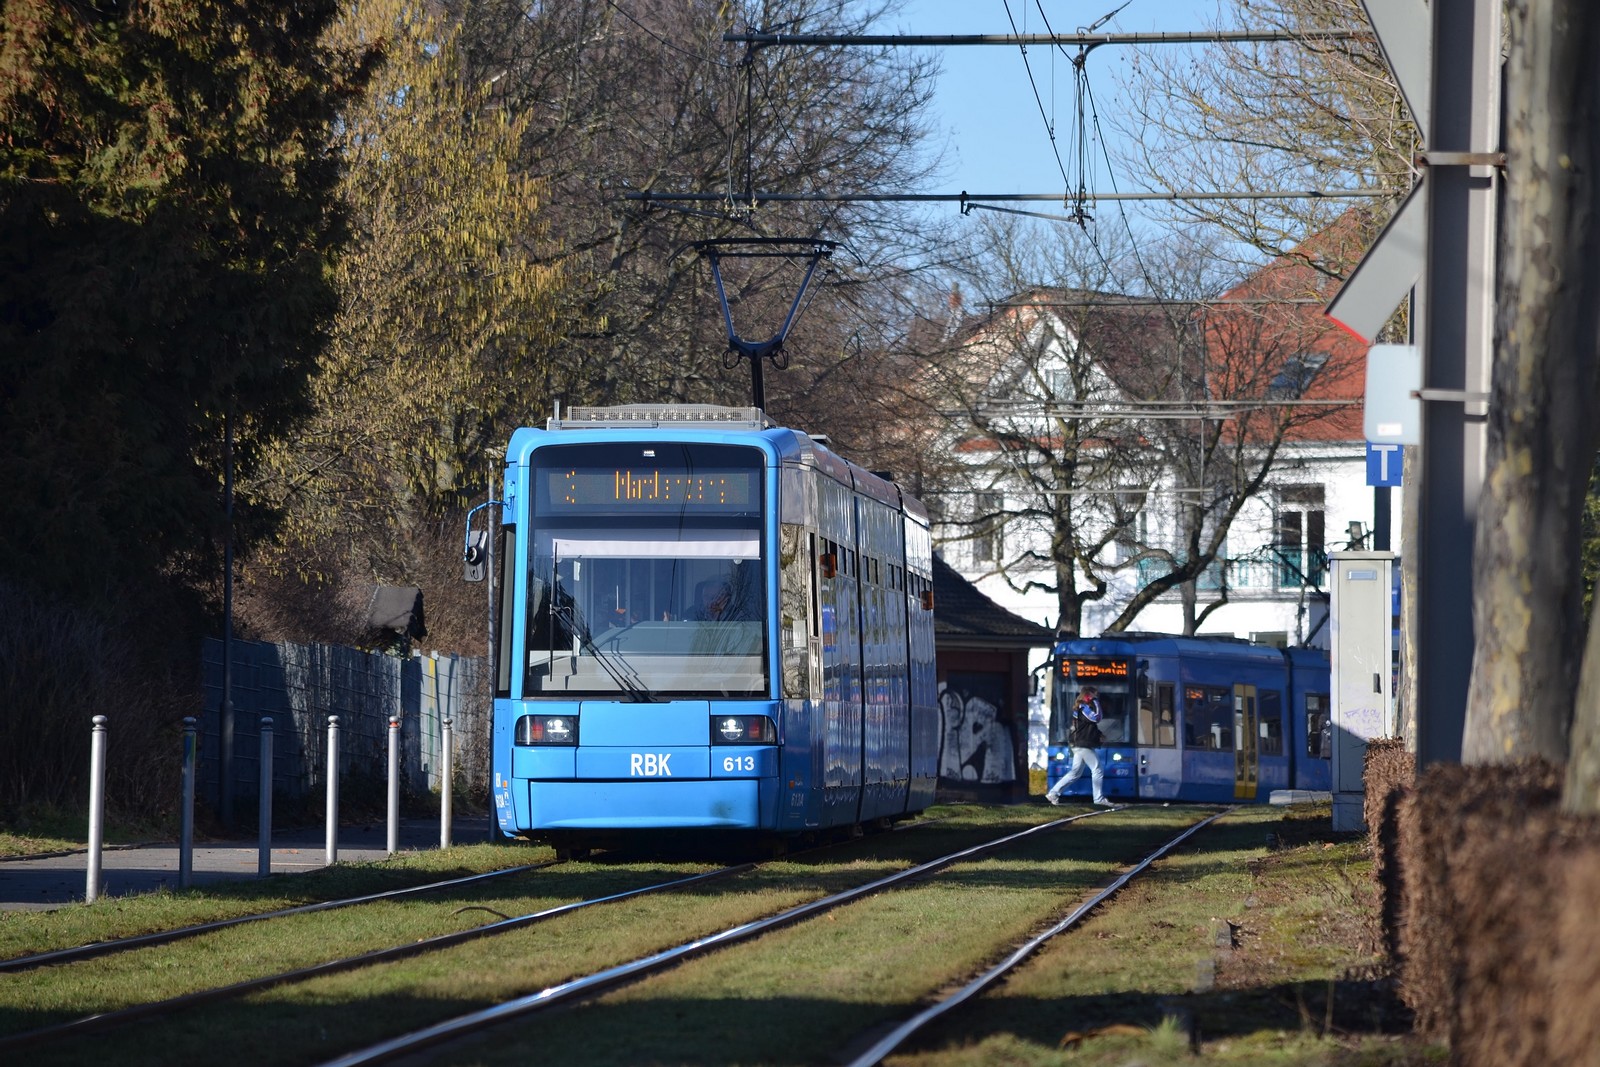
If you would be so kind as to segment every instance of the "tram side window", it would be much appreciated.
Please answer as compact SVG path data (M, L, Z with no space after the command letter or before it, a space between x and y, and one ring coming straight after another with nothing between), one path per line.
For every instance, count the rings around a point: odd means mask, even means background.
M1191 749L1232 751L1234 711L1230 692L1221 688L1189 686L1185 688L1185 747Z
M1138 703L1138 744L1147 747L1175 748L1177 734L1174 707L1174 686L1170 683L1157 683L1151 696L1141 697Z
M1307 694L1306 699L1306 722L1307 756L1314 758L1331 758L1331 718L1329 714L1329 697L1325 694Z
M496 653L494 695L498 697L509 697L511 690L511 674L515 653L512 641L514 630L516 532L514 528L502 528L500 546L497 557L500 562L500 597L498 625L499 629Z
M1282 693L1274 690L1261 690L1258 694L1257 710L1258 718L1259 742L1258 751L1261 756L1284 756Z
M1174 686L1168 682L1157 686L1156 693L1157 697L1155 743L1159 747L1175 747L1177 743L1177 734L1175 714Z

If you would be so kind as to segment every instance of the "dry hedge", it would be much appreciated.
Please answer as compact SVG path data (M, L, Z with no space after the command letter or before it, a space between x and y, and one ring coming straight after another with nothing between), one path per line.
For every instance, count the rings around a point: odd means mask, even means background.
M1397 842L1389 861L1398 870L1402 896L1398 934L1402 997L1414 1012L1416 1031L1432 1040L1447 1040L1456 1065L1503 1067L1600 1064L1600 928L1593 913L1600 876L1600 822L1560 813L1562 769L1542 759L1514 764L1470 767L1443 765L1428 768L1398 803Z
M1391 960L1398 960L1400 953L1399 933L1403 892L1399 859L1399 812L1401 801L1410 794L1415 782L1415 757L1398 738L1369 742L1364 764L1364 822L1367 829L1369 851L1373 859L1373 875L1379 892L1381 929L1386 953Z

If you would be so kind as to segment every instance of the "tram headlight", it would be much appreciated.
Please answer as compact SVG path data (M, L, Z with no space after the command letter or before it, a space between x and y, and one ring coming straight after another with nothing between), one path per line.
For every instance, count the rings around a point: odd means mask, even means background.
M716 744L771 744L776 742L775 724L770 717L758 716L720 716L712 719L712 736Z
M515 734L515 743L519 745L574 745L576 741L577 721L575 717L566 715L525 715L518 718Z

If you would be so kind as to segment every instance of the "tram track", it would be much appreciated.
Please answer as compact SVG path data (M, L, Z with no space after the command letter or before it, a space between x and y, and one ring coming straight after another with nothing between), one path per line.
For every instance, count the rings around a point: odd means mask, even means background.
M14 1051L58 1038L87 1033L143 1019L166 1015L276 987L432 952L533 925L585 908L678 888L735 874L755 866L746 863L606 895L569 903L467 929L266 976L83 1017L71 1021L0 1038L0 1052ZM357 898L344 903L362 902L372 898Z
M440 1043L448 1043L522 1014L558 1004L589 1001L694 958L743 941L755 941L763 934L833 911L894 886L921 879L941 885L933 876L943 869L1042 834L1081 820L1115 813L1118 809L1085 813L1029 826L1021 831L995 836L992 825L983 839L924 862L913 862L934 850L923 847L900 851L912 865L884 876L865 879L838 892L828 892L828 881L839 887L850 875L852 866L878 868L857 873L877 874L893 861L869 851L836 865L831 859L798 873L800 883L787 894L805 893L804 883L817 880L824 895L768 915L720 929L693 918L705 910L700 901L755 901L760 885L785 886L797 874L776 870L766 873L765 881L737 887L709 897L697 892L664 911L659 907L642 913L633 907L617 915L630 918L590 920L586 927L560 927L553 937L499 950L501 959L531 959L549 954L557 944L592 944L593 932L623 923L638 923L641 915L657 915L656 925L702 926L699 936L631 958L616 954L609 966L575 968L559 980L523 987L537 992L507 999L504 993L489 994L490 1007L478 1012L461 1012L410 1035L392 1036L328 1062L337 1063L380 1062ZM576 912L591 905L648 896L661 890L686 887L754 869L758 872L768 864L744 864L515 916L442 937L409 943L163 1000L95 1014L0 1039L0 1052L29 1047L36 1063L75 1062L86 1047L72 1038L122 1024L160 1018L159 1030L139 1029L117 1037L121 1050L125 1041L143 1042L170 1031L169 1026L185 1012L214 1004L221 1017L202 1011L194 1020L178 1022L179 1030L190 1030L202 1020L242 1020L259 1012L264 1002L257 998L243 999L251 993L367 968L477 940ZM339 994L330 1002L328 986L315 993L284 994L290 999L274 1001L281 1004L315 1004L319 1016L330 1003L364 1003L372 996L395 998L398 1002L415 1001L426 995L412 988L403 971L391 972L377 983L392 990L387 995L363 991L354 1002ZM379 1013L363 1011L364 1023L342 1039L343 1025L335 1030L332 1016L319 1024L296 1023L322 1032L325 1043L359 1045L364 1031L368 1043L394 1025ZM492 955L475 954L444 966L493 971ZM266 1056L261 1062L311 1062L331 1050L311 1051L303 1047L291 1060ZM984 829L975 825L953 831L972 842ZM1055 847L1039 844L1028 850L1055 853ZM996 862L1029 864L1032 860L1004 859ZM831 852L832 848L818 848L811 853Z
M1119 875L1112 883L1073 909L1067 916L1006 954L1002 960L959 988L939 998L876 1041L865 1051L847 1061L849 1067L874 1067L930 1026L978 996L1032 958L1039 949L1056 937L1074 928L1093 911L1112 898L1130 882L1190 837L1229 813L1230 807L1190 826Z
M445 892L487 883L496 879L559 866L572 860L560 858L537 863L521 865L389 890L256 912L140 934L94 941L74 946L0 959L0 975L22 972L42 967L72 963L170 943L231 928L269 920L333 910L385 900L392 900L434 892ZM890 830L897 832L936 824L943 819L922 817L913 821L896 824Z
M833 910L870 895L934 874L955 864L1081 820L1107 815L1108 811L1093 811L1043 823L953 852L857 886L639 958L473 1012L463 1014L324 1062L323 1067L352 1067L385 1062L475 1034L536 1011L582 999L661 972L690 959Z
M71 963L164 944L248 924L293 916L340 909L383 900L392 900L414 895L459 889L557 865L561 860L518 866L386 891L254 913L121 938L112 939L0 960L0 974L20 972L46 966Z
M507 916L491 908L481 908L498 916L498 921L216 987L83 1016L71 1020L0 1037L0 1053L76 1035L86 1034L145 1019L157 1018L270 989L438 951L545 922L593 906L613 903L733 876L757 868L756 862L741 862L710 870L545 908L521 915ZM169 943L248 924L481 885L501 877L564 866L572 861L555 860L387 891L269 911L6 960L6 970L21 971L47 966L65 965ZM920 819L891 827L893 833L936 824L940 819ZM837 846L837 842L796 850L787 856L803 856ZM475 908L464 904L456 914ZM608 858L627 858L613 852Z

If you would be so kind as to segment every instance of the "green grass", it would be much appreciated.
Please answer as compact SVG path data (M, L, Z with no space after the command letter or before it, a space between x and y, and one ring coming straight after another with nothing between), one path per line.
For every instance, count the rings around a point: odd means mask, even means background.
M86 813L50 809L32 810L14 815L0 826L0 857L16 857L64 852L86 848L88 837L88 819ZM104 830L104 840L107 845L130 844L156 840L173 840L176 836L176 827L159 821L130 821L108 820Z
M341 863L303 873L217 884L185 891L164 890L133 896L105 897L91 905L78 904L47 911L0 911L0 959L10 958L307 904L381 892L555 859L551 849L480 844L441 850L408 851L378 863Z
M1264 808L1239 811L1196 837L1126 899L1054 942L1012 978L894 1062L907 1064L1058 1063L1105 1065L1189 1063L1410 1067L1436 1054L1385 1032L1371 985L1351 977L1374 970L1372 948L1347 932L1370 921L1369 875L1357 841L1328 839L1326 810L1306 816ZM586 1004L512 1021L478 1044L441 1051L439 1062L501 1064L528 1062L714 1064L822 1062L994 962L1015 943L1059 918L1114 875L1114 862L1134 859L1199 815L1196 809L1149 806L1103 815L963 864L946 875L883 892L748 943L722 950ZM136 1024L28 1050L29 1066L97 1061L113 1051L118 1064L199 1062L226 1046L248 1064L312 1063L473 1008L485 1007L866 881L978 840L1073 812L1035 804L1012 807L944 806L926 827L776 861L750 873L669 893L584 910L549 923L418 958L277 989L159 1023ZM0 1032L9 1032L494 919L482 907L510 915L654 880L704 864L593 862L532 871L507 885L263 924L116 958L33 972L11 990L0 982ZM345 870L340 894L361 891L355 883L397 877L396 861ZM435 857L460 867L481 852L524 861L534 852L475 845ZM1215 933L1232 922L1239 948L1218 950ZM1196 975L1215 972L1215 989L1196 989ZM1329 988L1334 996L1333 1031L1326 1030ZM1199 1027L1200 1056L1190 1051L1191 1027Z
M1369 866L1358 841L1315 840L1276 852L1263 843L1285 814L1255 807L1230 815L1203 839L1165 859L1154 879L1132 885L1121 905L1095 913L1078 935L1059 939L986 999L982 1010L930 1037L922 1049L890 1060L920 1067L990 1063L1116 1065L1138 1062L1151 1067L1187 1063L1321 1067L1404 1065L1442 1062L1442 1053L1385 1032L1402 1028L1384 989L1361 977L1377 971L1376 945L1361 932L1374 915ZM1290 821L1309 822L1304 814L1290 814Z
M31 807L0 816L0 858L41 855L85 849L88 841L88 811L84 810ZM160 818L135 818L109 813L102 828L105 845L119 845L177 841L181 830L177 815ZM375 795L348 797L340 804L344 822L382 821L387 813L385 795L381 790ZM439 795L435 792L427 795L402 797L402 817L435 817L439 809ZM225 831L214 818L200 810L194 830L196 842L237 839L241 833ZM281 826L310 818L319 824L320 816L281 802L274 809L275 821ZM456 818L485 814L488 810L473 802L470 796L456 795L452 804ZM253 838L255 823L254 809L240 816L239 825L249 827L242 835Z

